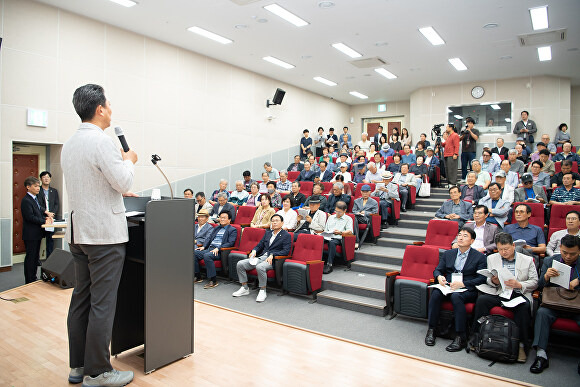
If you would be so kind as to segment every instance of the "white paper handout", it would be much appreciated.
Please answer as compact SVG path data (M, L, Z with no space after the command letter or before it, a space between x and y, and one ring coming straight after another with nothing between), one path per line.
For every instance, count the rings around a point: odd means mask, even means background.
M297 208L298 215L302 217L303 219L307 217L305 216L309 216L310 212L311 211L307 208L299 208L298 210Z
M502 305L509 308L512 308L527 301L523 296L519 296L509 301L501 301Z
M488 278L497 277L498 275L498 274L497 270L493 269L494 270L486 269L481 269L477 271L478 274L486 276Z
M512 294L513 288L506 285L505 286L505 281L507 281L511 279L515 279L515 277L506 267L502 267L498 272L498 277L500 284L502 288L502 292L498 295L502 298L510 299Z
M552 263L552 267L558 271L559 275L555 277L550 277L550 282L565 288L568 289L570 285L570 281L571 267L555 260Z
M517 239L519 240L515 240L514 243L515 247L522 247L526 245L527 243L526 241L522 239Z
M428 287L432 288L436 288L440 290L444 295L447 295L453 293L458 293L463 292L468 290L466 288L462 288L454 290L452 290L450 286L446 285L444 286L440 284L434 284L436 285L431 285Z
M321 235L326 239L331 239L334 235L334 233L333 232L329 232L325 231L320 234Z

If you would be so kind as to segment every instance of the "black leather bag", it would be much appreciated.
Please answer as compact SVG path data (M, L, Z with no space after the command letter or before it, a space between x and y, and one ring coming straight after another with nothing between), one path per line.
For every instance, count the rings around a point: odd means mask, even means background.
M519 329L513 320L501 315L490 315L482 317L477 321L480 323L479 331L475 333L474 341L475 352L481 357L489 360L510 363L517 361L519 350Z

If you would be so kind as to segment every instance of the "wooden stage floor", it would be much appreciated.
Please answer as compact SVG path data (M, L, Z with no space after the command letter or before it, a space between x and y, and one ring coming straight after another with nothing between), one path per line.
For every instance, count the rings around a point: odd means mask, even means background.
M523 383L358 343L302 329L196 301L195 306L195 354L159 369L148 375L143 372L142 348L126 352L111 360L116 369L135 371L135 378L131 386L270 386L303 386L312 385L345 386L374 386L392 383L399 385L429 385L439 380L446 386L478 386L529 385ZM71 290L62 290L48 283L37 282L1 293L2 298L27 297L28 301L16 303L0 300L0 386L68 386L68 353L66 319Z

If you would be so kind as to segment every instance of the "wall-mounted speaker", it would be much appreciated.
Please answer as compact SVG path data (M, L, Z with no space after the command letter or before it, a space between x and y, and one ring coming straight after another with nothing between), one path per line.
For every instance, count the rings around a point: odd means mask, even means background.
M267 105L265 105L269 108L270 105L281 105L282 102L286 92L283 90L279 88L277 88L273 98L271 103L270 100L267 100Z

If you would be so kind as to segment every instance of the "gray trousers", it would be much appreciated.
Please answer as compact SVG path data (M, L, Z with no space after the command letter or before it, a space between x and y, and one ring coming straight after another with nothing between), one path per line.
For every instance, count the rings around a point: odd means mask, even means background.
M240 283L247 283L248 280L246 271L251 269L256 268L258 276L259 287L265 287L267 283L267 270L273 269L273 266L266 261L267 256L261 256L263 257L258 257L259 259L264 258L264 260L260 260L256 266L250 264L249 259L245 259L238 262L236 267L238 276Z
M558 317L563 317L575 320L579 326L580 324L580 315L571 314L544 307L541 307L537 310L534 325L534 338L532 346L540 349L547 350L551 326L555 322Z
M69 359L71 368L84 367L84 375L96 375L112 370L109 348L111 339L117 299L117 292L123 268L126 248L125 244L95 245L69 244L70 250L74 258L75 277L76 285L72 294L68 317Z
M458 159L453 159L452 155L447 157L445 157L446 176L448 181L449 185L457 185L458 162Z

